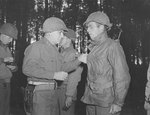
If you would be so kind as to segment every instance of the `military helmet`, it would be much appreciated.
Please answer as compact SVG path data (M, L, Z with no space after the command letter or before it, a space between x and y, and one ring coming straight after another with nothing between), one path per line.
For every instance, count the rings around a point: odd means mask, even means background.
M10 23L7 23L3 24L0 28L0 33L3 34L4 34L13 38L13 39L17 39L18 31L16 27L15 25L14 27L14 25Z
M109 18L105 13L98 11L97 12L91 13L88 17L86 21L85 20L84 24L88 24L90 22L96 22L106 26L110 28L112 25L110 22Z
M67 28L64 22L62 22L64 21L56 17L51 17L47 19L46 19L44 23L43 24L43 32L46 33L56 31L63 30L67 31Z
M69 31L65 33L65 37L66 36L72 40L73 41L75 41L76 37L76 34L74 30L70 29L67 30Z

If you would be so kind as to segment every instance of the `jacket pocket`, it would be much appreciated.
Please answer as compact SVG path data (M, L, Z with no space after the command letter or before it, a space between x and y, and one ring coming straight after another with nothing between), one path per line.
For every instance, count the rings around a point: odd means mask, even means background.
M109 82L99 83L95 83L91 82L90 85L91 90L92 88L93 93L98 94L103 94L105 89L113 87L113 83L111 81Z
M100 90L95 93L93 91L93 97L95 101L96 99L98 103L102 103L109 104L113 102L114 98L114 94L113 87L108 87L110 88L106 88L102 90Z

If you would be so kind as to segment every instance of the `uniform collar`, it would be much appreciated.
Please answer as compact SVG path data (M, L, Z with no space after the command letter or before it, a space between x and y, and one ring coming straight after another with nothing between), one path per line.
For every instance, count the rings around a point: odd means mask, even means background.
M43 41L44 43L57 49L58 51L58 47L57 46L52 44L47 38L43 37Z
M95 38L96 39L91 41L89 46L88 47L90 50L93 49L94 46L100 45L104 43L108 38L109 37L105 35L103 36L102 36L99 35Z

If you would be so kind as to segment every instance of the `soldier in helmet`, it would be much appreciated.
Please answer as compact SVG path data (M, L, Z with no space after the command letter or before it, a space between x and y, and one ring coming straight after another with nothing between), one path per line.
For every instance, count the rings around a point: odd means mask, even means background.
M12 24L10 23L7 23L3 24L0 28L0 115L9 115L9 108L10 104L9 106L10 100L10 80L12 76L12 72L16 71L17 66L12 63L14 61L14 57L13 59L10 49L9 50L8 45L11 41L12 42L13 39L17 39L18 32L17 28Z
M122 48L118 41L115 41L109 38L107 34L107 30L111 28L112 25L108 17L105 13L98 11L89 15L87 19L84 24L87 26L87 31L92 41L89 47L90 51L91 52L87 55L83 54L83 55L79 57L79 60L85 63L87 63L88 69L88 73L87 82L84 94L81 100L85 103L87 104L86 109L86 114L89 115L118 115L124 103L124 100L126 96L128 89L130 81L130 78L128 66L126 62L126 60L123 49Z
M56 92L58 105L57 110L58 108L58 113L55 114L57 115L75 115L75 104L76 100L77 88L78 82L79 82L81 78L81 74L83 69L80 65L81 62L76 58L79 56L77 52L74 48L73 44L75 43L76 35L76 34L73 29L68 29L68 32L65 33L65 35L62 40L60 44L62 46L61 53L63 57L63 63L62 69L67 72L68 72L68 78L62 82L61 81Z
M33 94L33 104L32 115L55 115L55 112L57 103L56 99L55 90L57 88L57 84L55 80L63 81L67 78L68 74L61 69L62 65L62 57L60 53L59 54L58 49L55 44L59 44L63 36L63 32L68 30L66 27L65 23L60 19L56 17L51 17L47 19L44 21L43 26L44 37L40 40L32 44L27 47L24 54L25 54L23 65L23 73L28 76L28 86L32 86L31 85L35 86Z

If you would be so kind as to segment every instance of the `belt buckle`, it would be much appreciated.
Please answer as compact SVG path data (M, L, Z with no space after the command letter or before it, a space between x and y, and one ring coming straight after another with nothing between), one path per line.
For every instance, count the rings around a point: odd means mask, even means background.
M57 89L57 83L58 82L54 81L50 83L54 83L50 85L52 85L55 87L53 88L54 90Z

